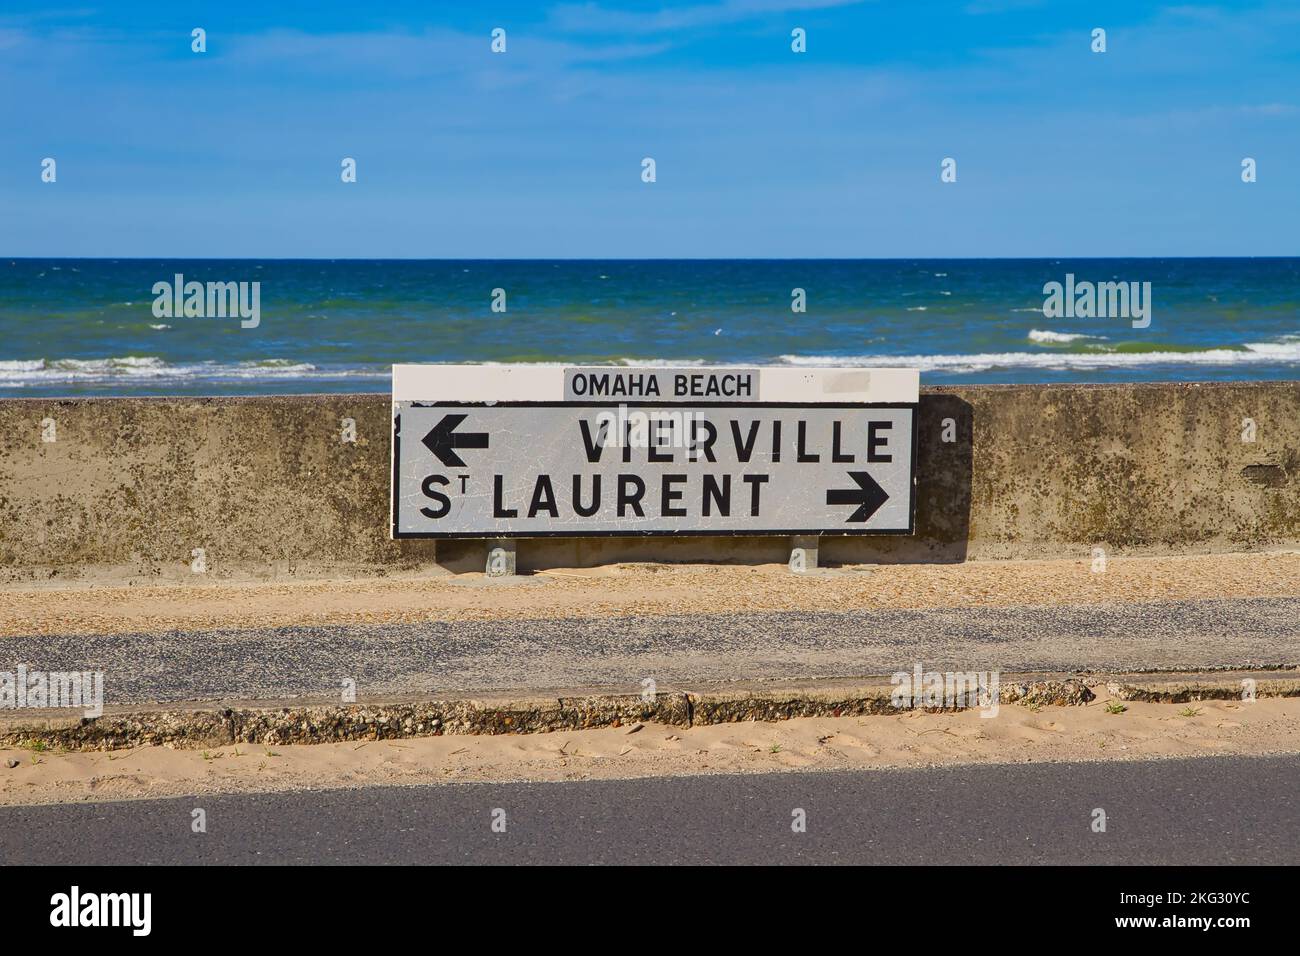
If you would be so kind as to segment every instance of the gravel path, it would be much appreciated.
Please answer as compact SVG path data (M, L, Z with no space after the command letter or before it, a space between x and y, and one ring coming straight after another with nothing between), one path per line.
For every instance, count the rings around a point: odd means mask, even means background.
M639 692L643 678L652 677L662 689L709 682L886 675L921 663L928 669L1027 671L1120 671L1287 667L1300 664L1300 598L1169 601L1079 606L633 616L610 619L572 618L526 621L454 621L235 629L137 634L15 636L0 640L0 670L14 670L19 663L45 670L104 670L107 705L196 700L240 700L337 695L342 679L356 680L358 697L595 686Z

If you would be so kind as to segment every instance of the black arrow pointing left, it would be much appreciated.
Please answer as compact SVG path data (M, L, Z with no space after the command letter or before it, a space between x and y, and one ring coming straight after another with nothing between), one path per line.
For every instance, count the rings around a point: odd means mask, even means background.
M446 414L421 441L446 467L465 467L465 461L454 450L460 448L484 449L489 447L489 433L456 433L455 429L468 417L464 414Z
M826 504L831 505L855 505L859 506L847 517L846 522L857 523L866 522L889 498L888 493L866 472L848 472L849 477L859 486L853 489L829 489L826 494Z

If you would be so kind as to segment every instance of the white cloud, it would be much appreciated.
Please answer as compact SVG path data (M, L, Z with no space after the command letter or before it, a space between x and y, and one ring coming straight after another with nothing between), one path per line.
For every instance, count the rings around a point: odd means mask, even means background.
M567 32L610 32L653 33L739 22L763 16L860 4L863 0L723 0L723 2L647 12L618 10L592 2L577 4L562 4L552 9L549 19L554 27Z

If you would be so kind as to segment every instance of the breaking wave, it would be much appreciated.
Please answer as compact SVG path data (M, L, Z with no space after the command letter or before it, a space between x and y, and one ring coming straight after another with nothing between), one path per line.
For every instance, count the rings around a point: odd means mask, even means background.
M1151 351L1093 346L1085 351L1012 352L963 354L906 355L815 356L783 355L779 361L796 366L846 365L868 367L906 367L957 373L986 371L999 368L1082 369L1125 368L1167 365L1204 366L1300 365L1300 342L1250 343L1239 347L1184 350L1155 346Z
M155 357L141 356L124 356L104 359L48 359L0 361L0 387L19 387L58 384L83 385L136 382L176 383L272 380L300 378L325 379L387 377L391 367L324 366L278 359L247 361L234 363L206 362L174 364Z

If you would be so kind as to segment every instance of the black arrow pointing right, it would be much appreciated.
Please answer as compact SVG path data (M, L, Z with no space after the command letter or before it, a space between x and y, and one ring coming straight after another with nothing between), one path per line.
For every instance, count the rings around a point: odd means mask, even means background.
M421 441L446 467L465 467L465 462L453 449L462 448L471 448L480 449L489 447L489 433L454 433L456 428L468 417L464 414L446 414Z
M845 521L855 523L865 522L890 498L887 492L866 472L847 472L859 487L852 489L829 489L826 494L826 504L831 505L858 505Z

